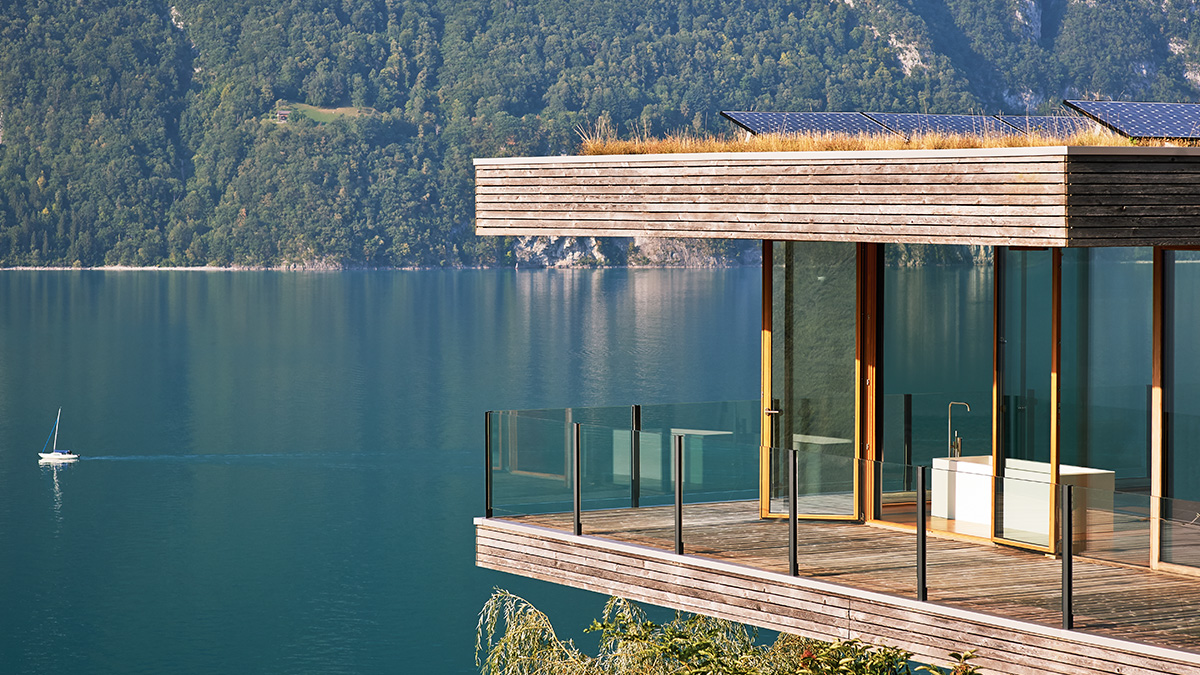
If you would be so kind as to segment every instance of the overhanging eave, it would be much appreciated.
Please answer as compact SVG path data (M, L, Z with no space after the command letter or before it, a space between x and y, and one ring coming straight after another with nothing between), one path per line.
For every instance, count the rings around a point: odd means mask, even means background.
M1200 246L1200 150L1189 148L1058 147L955 150L692 154L476 159L476 232L481 235L540 236L671 237L1030 246Z

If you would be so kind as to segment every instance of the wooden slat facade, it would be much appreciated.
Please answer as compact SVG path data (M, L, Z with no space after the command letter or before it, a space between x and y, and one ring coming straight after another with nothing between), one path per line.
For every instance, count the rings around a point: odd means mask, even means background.
M670 507L586 513L588 536L575 537L560 528L568 525L570 514L507 519L476 519L476 561L479 566L676 609L714 616L825 640L854 638L905 648L921 660L944 664L950 652L977 648L976 663L988 672L1027 675L1050 673L1098 675L1102 673L1200 675L1200 655L1190 649L1200 638L1200 609L1189 609L1200 581L1167 577L1125 568L1080 562L1077 578L1081 630L1067 631L1055 627L1058 596L1053 586L1057 562L1034 554L941 539L931 540L930 603L911 600L911 534L846 523L810 523L802 526L802 577L790 577L786 573L786 528L783 523L757 520L751 505L730 521L729 505L687 506L685 524L689 555L677 556L671 550Z
M476 232L483 235L636 236L1032 246L1188 246L1200 244L1200 148L1047 147L929 151L742 153L476 159Z

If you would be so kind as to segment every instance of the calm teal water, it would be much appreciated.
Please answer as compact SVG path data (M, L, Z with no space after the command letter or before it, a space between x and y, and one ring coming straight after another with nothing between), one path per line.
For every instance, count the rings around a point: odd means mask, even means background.
M482 411L489 409L757 398L759 270L449 271L304 274L241 272L0 272L0 673L472 673L475 615L495 585L530 598L571 636L601 610L604 598L474 568L471 519L482 511ZM57 471L37 466L36 458L60 405L64 411L59 446L83 452L85 459Z

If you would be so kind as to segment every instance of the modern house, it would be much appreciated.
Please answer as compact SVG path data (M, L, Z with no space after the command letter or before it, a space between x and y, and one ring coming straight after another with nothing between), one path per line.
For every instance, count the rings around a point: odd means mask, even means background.
M476 160L476 230L484 235L721 237L762 241L761 400L689 405L576 410L491 412L487 420L488 513L476 521L478 566L823 639L852 638L904 647L923 659L942 662L949 652L975 649L986 673L1200 673L1200 148L1051 146L980 149L539 157ZM963 265L937 265L964 252L974 246Z

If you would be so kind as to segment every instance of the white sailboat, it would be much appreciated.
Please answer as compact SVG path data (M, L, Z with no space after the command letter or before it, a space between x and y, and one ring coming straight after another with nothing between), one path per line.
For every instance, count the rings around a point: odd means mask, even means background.
M57 450L57 439L59 424L61 417L61 408L60 408L53 428L51 434L53 441L53 445L50 452L45 452L51 441L49 436L42 452L39 452L39 463L57 463L74 461L79 459L79 455L70 451L65 450L61 451Z

